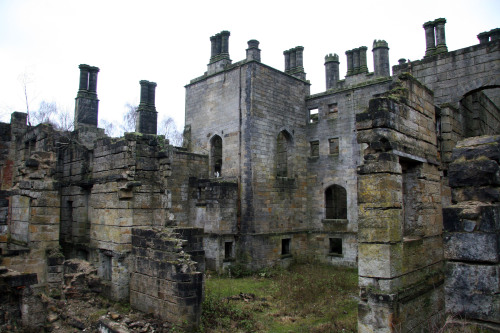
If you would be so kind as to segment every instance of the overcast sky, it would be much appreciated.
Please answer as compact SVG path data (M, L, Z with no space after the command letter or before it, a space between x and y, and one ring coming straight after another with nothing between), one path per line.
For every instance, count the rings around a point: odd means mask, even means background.
M341 77L346 73L345 51L361 46L368 46L368 68L373 72L373 63L371 50L374 38L388 41L391 66L400 58L415 60L421 59L425 51L425 39L423 23L441 17L447 18L446 39L449 51L477 44L477 34L500 26L500 0L450 1L434 0L400 1L333 1L272 1L204 1L192 0L188 1L64 0L0 0L0 119L7 122L11 112L27 110L20 76L29 76L28 92L30 109L37 109L40 101L55 102L62 108L73 111L79 80L78 65L83 63L100 68L97 89L99 101L99 119L121 122L125 103L138 104L140 89L139 80L157 81L156 106L160 118L171 115L180 129L184 124L185 85L193 78L203 75L210 57L210 36L224 30L230 30L229 49L230 57L234 62L244 59L248 39L259 39L262 62L280 70L284 69L284 50L297 46L304 46L304 65L307 77L312 82L311 93L325 91L324 56L328 53L339 53Z

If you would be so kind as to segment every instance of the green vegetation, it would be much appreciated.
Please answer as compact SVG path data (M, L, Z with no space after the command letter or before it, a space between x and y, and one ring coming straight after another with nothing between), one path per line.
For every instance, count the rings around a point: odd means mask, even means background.
M356 270L315 264L294 264L288 270L278 269L261 271L246 277L238 278L232 278L220 276L208 276L206 280L206 294L203 306L201 332L357 332L357 299L358 287Z

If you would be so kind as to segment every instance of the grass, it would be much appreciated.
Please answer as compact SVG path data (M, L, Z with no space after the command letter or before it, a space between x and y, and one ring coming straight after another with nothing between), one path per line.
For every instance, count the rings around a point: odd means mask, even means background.
M272 270L237 279L219 276L209 276L206 281L206 296L203 305L201 332L317 332L357 332L357 273L356 269L350 269L313 264L295 264L286 270L280 269Z

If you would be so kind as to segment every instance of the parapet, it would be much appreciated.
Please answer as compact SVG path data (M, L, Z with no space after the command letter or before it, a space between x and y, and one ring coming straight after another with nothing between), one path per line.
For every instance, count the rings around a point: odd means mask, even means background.
M493 29L487 32L483 32L477 35L478 40L479 38L480 44L482 44L487 43L491 41L493 41L500 40L500 28L495 28L497 29Z

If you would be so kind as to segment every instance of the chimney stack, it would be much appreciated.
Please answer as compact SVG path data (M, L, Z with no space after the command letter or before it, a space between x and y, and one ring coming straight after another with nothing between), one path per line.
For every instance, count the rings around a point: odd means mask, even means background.
M259 45L259 41L255 40L250 40L247 42L248 46L248 47L246 51L246 59L247 61L254 60L260 62L261 60Z
M373 52L374 69L374 75L377 76L387 77L390 76L389 52L388 43L384 40L374 40L372 52Z
M329 54L325 56L325 66L326 86L326 90L332 89L336 87L339 80L339 57L337 54L331 55L333 54Z
M304 47L300 46L284 51L283 53L285 57L285 73L289 74L302 80L306 80L306 74L303 67L303 53Z
M438 19L424 23L423 27L425 31L426 44L426 48L425 57L427 57L442 53L449 52L446 45L445 32L445 27L446 19L442 18L438 18Z
M221 32L211 37L210 36L211 46L211 55L210 60L208 66L207 74L211 75L224 69L226 65L231 64L231 61L229 57L229 41L230 31L221 31Z
M155 106L155 90L157 85L155 82L151 82L144 80L139 81L140 85L141 85L140 102L136 112L136 132L147 134L157 134L157 114Z
M89 125L97 128L98 120L98 105L99 101L97 98L97 80L99 68L83 64L79 65L80 73L79 89L77 95L75 103L75 129L77 129L83 125Z

